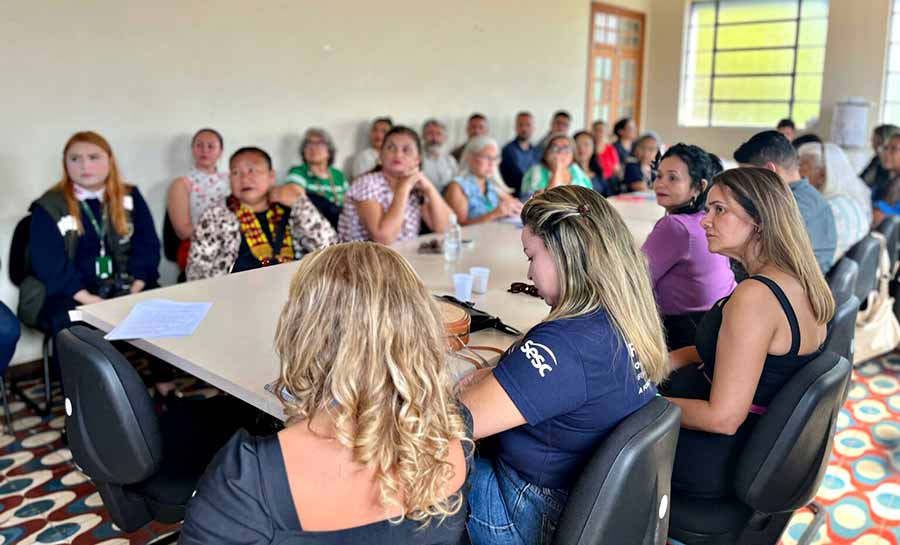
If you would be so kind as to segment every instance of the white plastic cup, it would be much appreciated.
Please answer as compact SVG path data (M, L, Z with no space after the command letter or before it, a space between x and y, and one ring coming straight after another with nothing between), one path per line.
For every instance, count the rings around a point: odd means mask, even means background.
M473 276L471 274L459 273L453 274L453 279L456 299L463 302L472 301Z
M488 284L490 269L483 267L470 267L470 273L473 278L473 292L480 294L488 293Z

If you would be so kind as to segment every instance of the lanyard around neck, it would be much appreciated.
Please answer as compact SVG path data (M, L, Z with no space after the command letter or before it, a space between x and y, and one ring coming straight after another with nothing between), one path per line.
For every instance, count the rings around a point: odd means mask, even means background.
M100 254L101 256L105 255L105 239L107 224L108 223L106 211L104 210L102 216L102 224L99 224L94 214L89 205L87 205L85 201L81 201L80 204L85 213L95 230L100 240Z

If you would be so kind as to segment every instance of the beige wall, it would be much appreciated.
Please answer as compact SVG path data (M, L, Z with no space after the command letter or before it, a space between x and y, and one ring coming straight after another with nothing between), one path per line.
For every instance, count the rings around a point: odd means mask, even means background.
M862 96L874 104L869 126L876 124L882 91L890 0L830 0L829 26L824 73L822 108L819 125L814 129L825 138L830 134L831 113L834 104L849 96ZM652 21L652 46L648 51L649 79L645 98L646 110L645 125L657 131L670 143L682 141L699 145L726 158L730 158L735 148L760 129L754 128L709 128L679 127L678 122L678 106L681 72L683 40L688 2L683 0L651 0L650 10Z
M5 74L0 96L4 129L0 134L0 175L8 195L0 203L1 215L18 214L60 175L60 149L71 132L92 127L110 139L125 176L148 194L154 212L161 212L167 182L190 168L189 137L197 127L211 125L225 134L227 152L245 144L257 144L272 152L280 175L295 162L300 130L311 125L322 125L332 132L339 149L339 164L366 141L366 121L374 116L389 113L399 122L419 127L425 117L436 115L449 123L452 143L462 138L465 118L473 109L487 113L499 140L510 138L515 110L526 107L536 114L539 134L545 132L553 109L568 108L580 127L584 110L589 3L582 0L511 0L436 2L409 0L303 2L274 0L257 4L228 0L215 4L170 0L148 3L95 0L87 2L9 2L0 21L0 73ZM611 3L641 9L649 0L618 0Z

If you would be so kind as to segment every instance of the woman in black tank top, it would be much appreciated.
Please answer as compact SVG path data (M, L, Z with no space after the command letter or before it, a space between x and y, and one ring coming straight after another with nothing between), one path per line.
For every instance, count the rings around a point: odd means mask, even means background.
M814 256L801 215L787 185L775 173L763 168L743 168L727 171L716 177L708 198L707 213L701 224L706 232L710 251L738 260L750 274L731 294L716 303L697 328L696 345L671 352L670 359L673 375L660 391L682 409L682 423L671 486L681 495L712 498L730 495L733 486L734 466L750 431L776 394L799 368L818 356L824 346L825 327L834 312L834 302ZM786 293L794 294L793 303Z

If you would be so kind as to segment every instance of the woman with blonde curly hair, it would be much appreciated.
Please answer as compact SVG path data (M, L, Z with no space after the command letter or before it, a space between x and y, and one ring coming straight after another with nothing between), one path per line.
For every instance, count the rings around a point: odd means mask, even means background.
M472 413L476 438L497 434L498 449L493 459L477 458L470 496L469 536L474 544L504 544L541 545L550 544L570 488L597 447L620 421L652 400L667 370L667 354L660 317L656 308L646 262L620 215L600 194L588 188L568 185L546 190L530 199L521 212L523 249L529 263L528 275L551 310L546 319L533 328L507 352L493 370L477 373L465 386L460 398Z
M463 492L471 456L471 418L466 408L456 404L444 362L445 346L441 316L436 303L408 263L392 249L372 243L360 242L333 246L306 256L299 264L278 324L274 345L282 363L277 385L289 426L274 437L254 438L241 431L221 450L202 479L187 513L180 543L293 543L300 537L304 543L457 543L464 529L466 506Z

